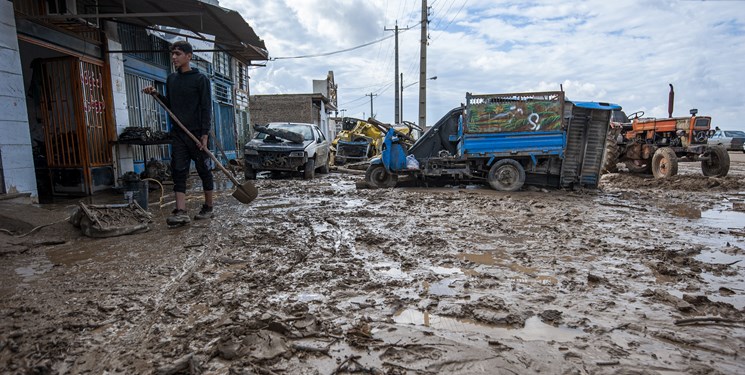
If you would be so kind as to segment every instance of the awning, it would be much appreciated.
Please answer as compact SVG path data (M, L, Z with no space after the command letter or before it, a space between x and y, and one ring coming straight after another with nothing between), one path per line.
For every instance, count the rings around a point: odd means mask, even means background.
M227 52L249 65L251 61L268 61L268 52L263 42L238 12L196 0L98 0L96 5L86 6L86 14L75 14L76 18L113 20L145 27L150 27L158 25L167 26L188 30L197 33L209 34L215 37L216 50ZM29 18L45 18L70 17L70 15L46 15Z

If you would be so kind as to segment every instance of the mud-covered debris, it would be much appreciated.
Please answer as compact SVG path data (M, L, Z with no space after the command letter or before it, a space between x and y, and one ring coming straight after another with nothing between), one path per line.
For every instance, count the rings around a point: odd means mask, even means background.
M539 314L539 316L544 323L552 324L557 325L561 322L562 318L562 312L557 310L549 309L550 310L545 310Z

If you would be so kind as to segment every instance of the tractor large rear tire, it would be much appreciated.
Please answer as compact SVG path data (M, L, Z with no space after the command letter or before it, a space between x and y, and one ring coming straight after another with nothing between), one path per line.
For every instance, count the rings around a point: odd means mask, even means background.
M391 188L396 186L397 180L397 175L389 173L386 169L382 164L371 164L368 168L365 175L365 180L370 187L377 188Z
M721 177L725 177L728 173L730 166L730 158L728 152L721 146L712 146L709 155L710 159L701 161L701 167L704 176Z
M652 172L655 178L665 178L675 176L678 171L678 159L673 149L667 147L663 147L656 150L652 158Z
M621 132L621 127L617 128L609 128L609 129L606 135L606 143L602 166L601 170L601 174L618 172L617 164L621 151L616 139Z

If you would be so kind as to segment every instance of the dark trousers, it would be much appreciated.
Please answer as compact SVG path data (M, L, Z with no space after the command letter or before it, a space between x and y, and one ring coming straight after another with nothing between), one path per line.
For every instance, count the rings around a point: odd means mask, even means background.
M192 139L183 136L174 135L173 138L171 158L172 177L174 184L173 188L174 192L186 193L186 183L189 173L191 163L192 159L195 163L197 172L202 182L204 192L214 190L214 182L212 173L209 165L210 159L206 152L199 150L196 144Z

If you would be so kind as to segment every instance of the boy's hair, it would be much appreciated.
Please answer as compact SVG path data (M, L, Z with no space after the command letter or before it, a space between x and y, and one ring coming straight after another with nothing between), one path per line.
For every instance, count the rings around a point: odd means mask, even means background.
M182 51L182 52L186 54L193 53L193 48L191 44L186 41L181 40L175 42L171 45L170 50L172 52L177 49Z

